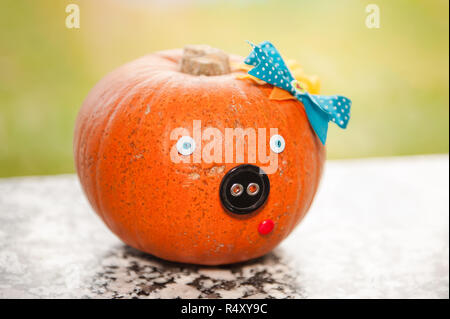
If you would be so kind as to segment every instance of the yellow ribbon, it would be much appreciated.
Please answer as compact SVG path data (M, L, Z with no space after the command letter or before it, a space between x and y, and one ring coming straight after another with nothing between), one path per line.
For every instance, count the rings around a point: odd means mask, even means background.
M301 66L297 61L293 60L287 60L286 64L289 69L299 85L305 90L311 94L320 94L320 80L316 75L312 76L305 74ZM248 65L244 63L236 63L232 65L232 69L238 70L245 71L245 74L239 74L235 77L241 79L249 79L253 81L259 85L264 85L268 83L259 79L248 74L247 72L255 66ZM268 99L275 100L282 100L297 99L287 91L274 86Z

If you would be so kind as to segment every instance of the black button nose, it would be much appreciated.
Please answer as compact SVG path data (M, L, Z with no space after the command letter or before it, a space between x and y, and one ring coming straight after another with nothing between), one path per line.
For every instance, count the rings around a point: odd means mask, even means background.
M244 164L233 168L222 179L220 186L220 199L224 207L229 211L236 214L248 214L260 208L267 200L270 190L270 184L268 176L257 166L249 164Z

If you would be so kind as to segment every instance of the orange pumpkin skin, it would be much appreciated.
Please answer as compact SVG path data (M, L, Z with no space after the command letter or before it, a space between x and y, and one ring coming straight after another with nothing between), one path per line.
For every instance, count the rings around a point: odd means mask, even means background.
M239 262L265 255L284 239L304 217L311 204L320 180L325 158L325 150L310 126L302 105L296 100L276 101L267 99L273 87L269 85L256 85L252 81L236 79L236 73L216 76L195 76L178 72L178 63L182 54L182 50L170 50L149 55L124 65L103 78L90 92L78 115L74 137L74 152L76 168L82 186L91 205L109 228L128 245L170 261L210 265ZM276 128L286 141L285 150L278 155L278 170L270 176L270 193L265 205L256 212L242 216L226 212L219 199L219 185L226 172L242 163L172 163L170 152L176 140L170 140L170 132L176 127L185 127L192 133L193 120L202 120L202 127L215 127L224 133L224 128L267 128L267 146L269 142L269 128ZM269 218L275 222L274 230L266 235L258 233L259 223ZM240 57L232 56L232 61L243 61ZM258 158L255 165L265 166ZM245 160L248 151L245 147Z

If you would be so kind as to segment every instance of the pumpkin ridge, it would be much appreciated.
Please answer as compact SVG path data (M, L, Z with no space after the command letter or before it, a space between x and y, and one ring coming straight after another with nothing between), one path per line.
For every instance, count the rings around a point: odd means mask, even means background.
M102 156L102 152L104 148L105 139L105 135L108 129L108 128L115 119L115 115L120 109L124 101L129 95L125 95L120 97L120 99L113 102L114 106L113 106L111 111L108 113L107 118L102 124L101 135L97 149L97 153L99 156L96 169L93 177L96 193L96 201L100 211L104 211L104 205L103 201L100 196L99 191L100 191L99 182L100 175L99 172L101 168L101 164L103 160ZM108 218L105 218L105 222L109 227L116 228L116 225L111 224ZM133 86L128 89L133 91L139 84L138 80Z

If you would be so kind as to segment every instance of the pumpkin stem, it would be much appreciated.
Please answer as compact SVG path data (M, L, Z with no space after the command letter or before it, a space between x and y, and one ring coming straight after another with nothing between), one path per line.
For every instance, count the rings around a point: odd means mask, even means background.
M228 55L220 49L213 48L207 45L186 45L184 48L180 64L180 72L187 73L193 75L203 75L210 76L227 74L231 72Z

